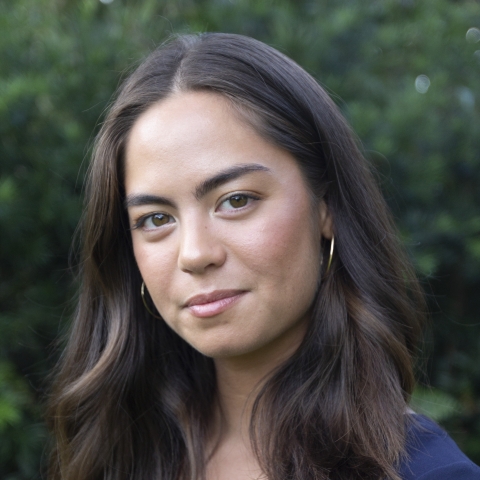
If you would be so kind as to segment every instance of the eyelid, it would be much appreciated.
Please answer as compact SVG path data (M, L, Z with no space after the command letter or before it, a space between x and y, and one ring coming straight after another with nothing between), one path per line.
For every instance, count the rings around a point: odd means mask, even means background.
M251 192L239 191L234 191L236 192L231 192L221 197L215 209L217 212L221 205L233 197L238 196L243 196L249 199L249 200L256 201L261 200L260 196ZM247 206L241 207L237 209L234 208L230 210L236 211L234 210L242 211L243 209L248 207L248 204Z
M173 216L167 213L159 211L155 211L150 213L144 214L135 219L133 225L130 229L130 231L143 228L146 221L150 218L156 215L164 215L171 218L175 218ZM154 229L145 229L145 231L152 231L160 228L164 225L157 227ZM168 222L166 225L167 225L174 222Z
M215 206L215 211L218 211L219 207L226 201L233 197L238 196L243 196L247 198L252 201L256 201L261 200L261 196L257 194L251 192L239 191L234 191L224 195L219 200L216 207ZM142 229L146 221L150 218L156 215L164 215L171 218L175 218L172 215L165 212L159 211L154 211L144 214L143 214L134 219L132 227L128 230L132 231L138 229ZM159 229L164 225L151 229L145 229L145 231L151 231ZM241 211L249 206L247 204L245 207L241 207L237 209L230 209ZM174 222L168 222L166 225Z

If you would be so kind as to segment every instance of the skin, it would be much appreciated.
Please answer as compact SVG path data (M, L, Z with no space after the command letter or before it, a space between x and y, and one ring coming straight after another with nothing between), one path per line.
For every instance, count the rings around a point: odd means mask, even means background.
M209 447L211 457L207 466L207 479L233 479L260 478L261 471L251 450L248 438L249 410L253 393L265 376L294 352L304 336L321 266L321 236L331 238L332 226L326 206L322 202L312 211L311 197L296 161L290 154L261 137L243 121L227 100L216 94L204 92L179 92L153 106L141 115L130 132L125 157L125 185L135 258L152 300L165 322L195 349L214 359L218 384L218 404ZM188 303L193 296L228 289L227 307L216 313L216 304L205 313L204 307L193 306ZM198 190L201 184L227 170L236 174Z

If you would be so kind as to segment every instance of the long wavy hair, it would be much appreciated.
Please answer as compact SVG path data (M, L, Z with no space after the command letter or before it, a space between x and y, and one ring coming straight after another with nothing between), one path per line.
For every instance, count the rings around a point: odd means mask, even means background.
M408 401L414 386L413 359L423 318L424 299L414 273L400 245L384 201L351 130L328 95L309 74L282 53L254 39L232 34L206 34L176 37L153 52L120 87L97 137L87 183L82 231L81 290L73 324L50 397L48 417L54 440L50 470L51 480L197 480L205 477L206 453L204 447L211 423L216 395L216 380L213 360L202 355L144 308L140 294L141 276L134 258L124 203L123 164L126 141L136 119L152 105L179 91L209 91L224 96L241 110L260 135L294 155L315 199L325 201L334 220L335 250L331 270L321 282L312 309L310 328L298 351L267 378L256 398L250 425L250 439L259 462L268 480L309 480L398 479L397 468L405 453Z

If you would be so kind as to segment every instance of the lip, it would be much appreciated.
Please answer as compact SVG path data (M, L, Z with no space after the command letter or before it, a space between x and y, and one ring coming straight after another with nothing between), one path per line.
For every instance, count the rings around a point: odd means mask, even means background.
M226 310L235 304L247 292L244 290L218 290L209 293L196 295L187 300L184 306L186 308L195 316L204 318L214 316L219 314Z

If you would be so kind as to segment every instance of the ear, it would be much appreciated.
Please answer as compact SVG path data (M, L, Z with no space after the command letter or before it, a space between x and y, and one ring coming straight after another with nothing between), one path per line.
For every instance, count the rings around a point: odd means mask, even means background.
M332 217L329 211L327 204L322 200L319 206L319 229L321 236L331 240L333 236L333 222Z

